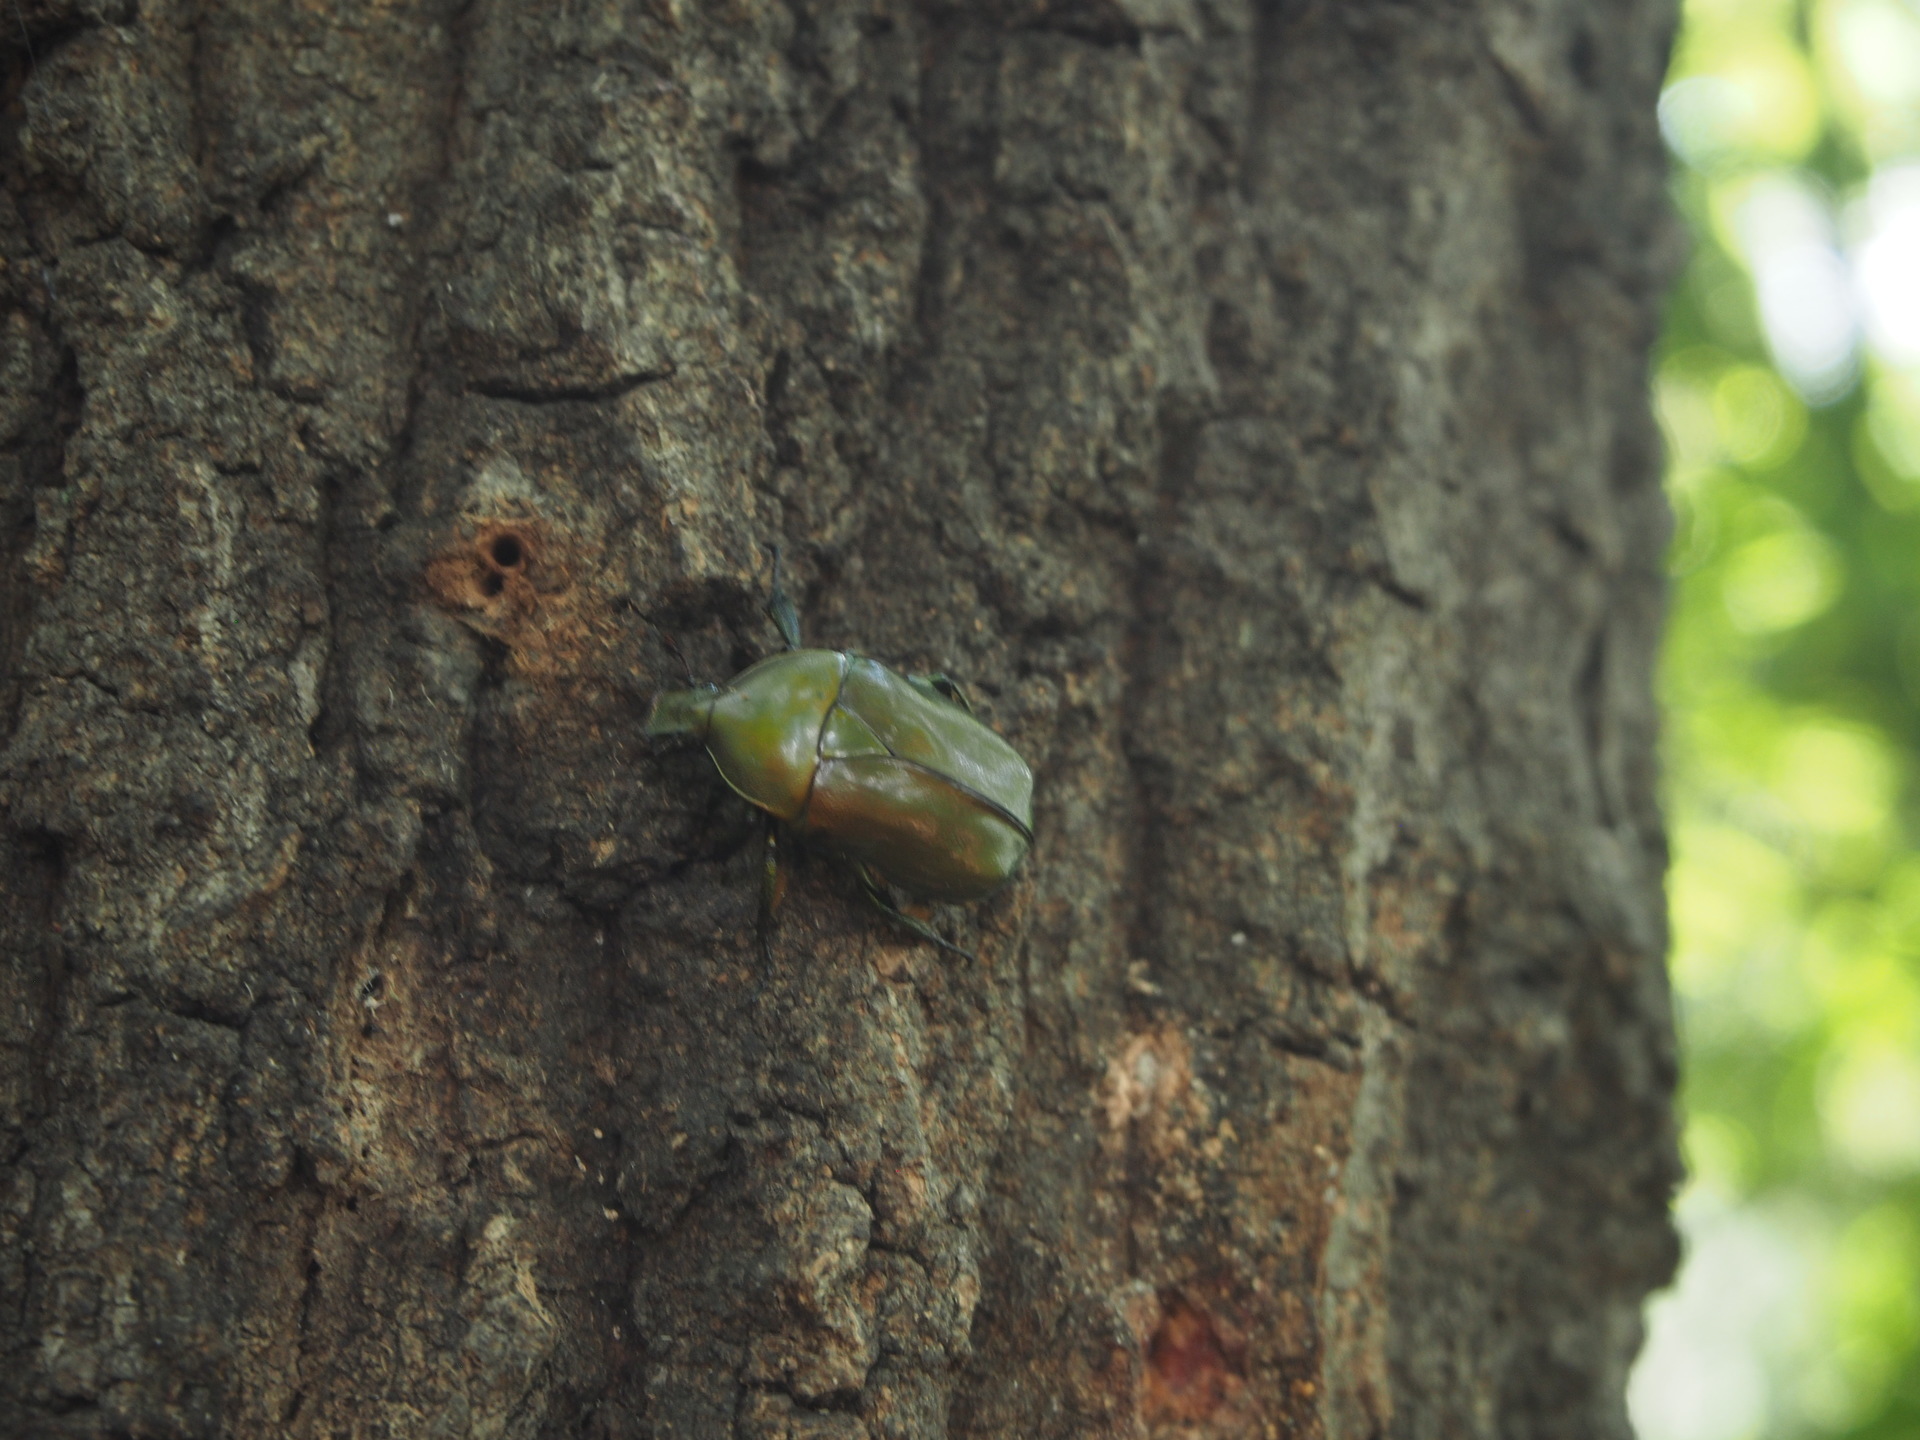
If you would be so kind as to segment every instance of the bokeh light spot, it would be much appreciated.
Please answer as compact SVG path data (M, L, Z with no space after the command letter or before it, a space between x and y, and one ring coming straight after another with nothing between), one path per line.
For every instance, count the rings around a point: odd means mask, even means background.
M1772 370L1756 365L1728 366L1714 386L1711 405L1715 430L1725 455L1737 463L1752 466L1776 465L1794 451L1805 431L1805 409Z
M1892 1175L1920 1172L1920 1058L1907 1048L1881 1042L1843 1052L1823 1078L1818 1100L1823 1134L1836 1156L1852 1168L1869 1174Z
M1774 788L1808 827L1833 835L1858 835L1880 831L1890 821L1895 776L1883 742L1869 730L1836 724L1812 723L1795 727L1784 738L1778 750Z
M1824 611L1839 591L1840 567L1830 544L1809 530L1795 527L1748 542L1728 558L1722 582L1723 600L1735 627L1750 634L1765 634L1799 626Z

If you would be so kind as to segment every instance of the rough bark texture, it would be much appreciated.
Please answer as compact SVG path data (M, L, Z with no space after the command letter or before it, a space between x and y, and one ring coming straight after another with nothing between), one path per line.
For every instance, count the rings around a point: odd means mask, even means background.
M1665 526L1641 370L1670 249L1652 111L1670 20L1666 0L993 0L323 0L12 0L0 219L0 587L5 1045L0 1057L0 1433L22 1436L602 1437L1619 1436L1640 1298L1671 1266L1668 1028L1649 684ZM759 610L771 541L785 544L811 640L957 675L1038 772L1038 848L1009 891L939 918L977 962L890 929L824 857L805 860L765 961L754 940L756 830L700 752L643 740L645 701L681 668L721 678L776 643Z

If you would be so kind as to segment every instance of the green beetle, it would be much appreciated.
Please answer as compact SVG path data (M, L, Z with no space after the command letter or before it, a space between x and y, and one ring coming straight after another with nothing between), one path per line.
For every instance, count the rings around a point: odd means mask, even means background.
M665 692L657 697L644 729L649 736L691 736L704 744L727 784L775 822L852 860L875 904L916 933L950 950L958 948L887 900L877 881L886 880L924 901L973 901L990 894L1010 878L1032 841L1032 774L1025 762L1000 736L973 717L958 689L942 677L906 677L859 653L801 648L797 613L781 587L777 552L768 611L788 648L720 685ZM777 830L770 830L762 919L780 898Z

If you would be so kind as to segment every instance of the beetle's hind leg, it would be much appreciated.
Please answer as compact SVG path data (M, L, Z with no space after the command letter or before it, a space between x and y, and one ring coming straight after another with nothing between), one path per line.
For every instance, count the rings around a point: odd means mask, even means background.
M896 923L922 939L959 956L977 962L978 956L946 939L924 922L904 912L894 903L868 868L862 865L858 871L863 890L870 903Z
M935 673L930 675L909 677L911 683L960 708L970 715L974 713L972 704L966 692L959 683L943 673Z

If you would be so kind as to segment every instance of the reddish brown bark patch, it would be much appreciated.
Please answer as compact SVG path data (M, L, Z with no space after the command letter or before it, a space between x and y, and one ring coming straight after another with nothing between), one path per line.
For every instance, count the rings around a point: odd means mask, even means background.
M608 669L607 656L617 648L623 635L604 591L595 587L598 556L580 553L575 534L541 519L515 517L479 520L432 556L423 572L426 589L438 607L457 616L468 628L503 645L508 672L549 688L551 697L572 705L579 701L578 686ZM579 574L588 578L585 587L574 584ZM562 723L578 723L578 712Z
M1147 1344L1143 1402L1144 1416L1151 1425L1189 1425L1204 1422L1239 1395L1244 1386L1242 1358L1225 1342L1209 1313L1177 1294L1163 1297L1161 1317Z
M541 536L534 525L490 523L481 526L470 542L458 544L429 562L426 573L427 586L443 604L456 609L484 611L505 608L521 608L533 599L533 573L541 546Z

